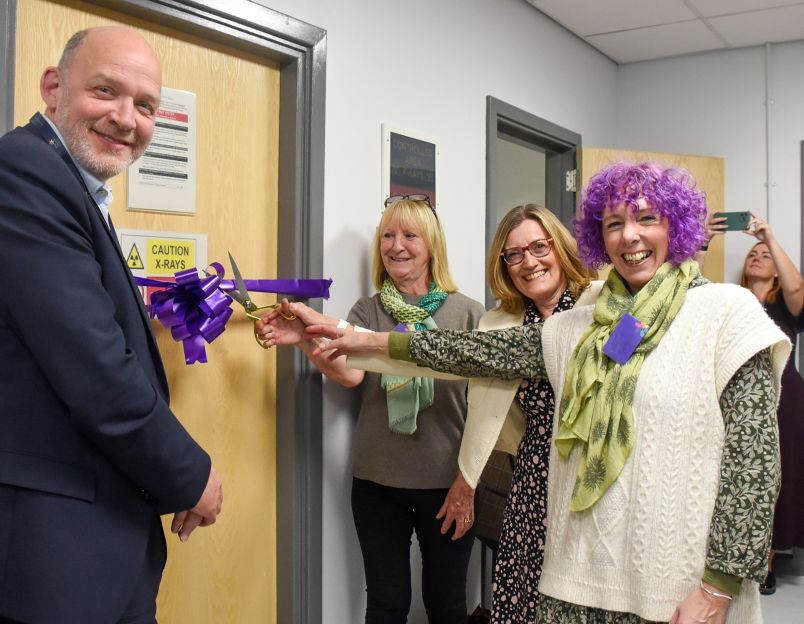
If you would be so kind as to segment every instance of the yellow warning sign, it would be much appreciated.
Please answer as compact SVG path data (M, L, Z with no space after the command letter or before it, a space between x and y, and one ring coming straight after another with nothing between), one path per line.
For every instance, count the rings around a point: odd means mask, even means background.
M127 264L130 269L143 269L145 268L140 254L137 247L135 242L132 246L127 258Z
M147 250L146 254L148 275L171 275L177 271L188 269L194 266L195 261L196 241L191 239L149 239L147 241Z

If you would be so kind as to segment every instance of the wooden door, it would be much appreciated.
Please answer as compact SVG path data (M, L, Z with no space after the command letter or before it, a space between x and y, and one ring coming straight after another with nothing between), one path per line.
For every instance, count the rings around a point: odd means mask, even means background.
M718 157L698 156L653 152L646 152L585 147L581 151L581 188L585 187L592 175L608 164L621 160L636 162L652 161L667 166L682 167L688 170L697 182L697 186L705 192L710 213L724 210L724 160ZM702 272L704 276L714 282L722 282L724 275L724 256L723 237L719 236L713 239L708 251Z
M15 81L15 125L24 124L34 112L43 110L38 85L43 67L57 64L64 42L77 30L102 24L125 24L139 29L163 61L163 85L197 93L197 212L193 216L126 211L127 179L125 172L111 182L115 198L111 210L118 228L207 233L209 259L228 265L227 252L231 250L246 277L276 278L279 91L279 68L270 62L157 24L142 21L80 1L18 0ZM275 355L255 345L251 324L238 309L224 332L207 350L209 363L185 366L182 349L159 324L154 325L170 381L172 410L210 455L224 482L224 508L216 526L198 530L185 545L168 534L169 558L158 603L160 623L276 623L276 522ZM268 295L255 296L260 303L276 301Z

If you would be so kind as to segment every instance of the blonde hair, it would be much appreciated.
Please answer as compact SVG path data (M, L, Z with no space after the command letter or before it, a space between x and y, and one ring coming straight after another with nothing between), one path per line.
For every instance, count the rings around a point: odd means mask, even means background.
M380 290L388 274L383 263L380 248L382 233L393 219L402 227L417 231L424 240L430 255L429 268L430 278L440 288L449 293L456 292L458 289L452 278L449 270L444 232L434 211L426 202L402 199L393 203L385 209L375 234L373 245L372 278L375 289Z
M740 285L745 288L749 288L746 272L746 262L750 253L759 245L764 245L769 248L766 242L759 241L750 248L743 265L740 281ZM775 303L781 288L777 275L773 279L773 285L766 297L766 302L771 304Z
M527 298L517 290L501 256L510 233L528 219L538 222L552 241L552 249L567 280L569 288L576 299L596 276L596 272L584 266L578 254L578 248L575 240L567 229L552 212L537 204L524 204L511 209L500 221L491 244L487 265L487 282L494 298L500 301L499 308L503 311L514 314L523 312Z

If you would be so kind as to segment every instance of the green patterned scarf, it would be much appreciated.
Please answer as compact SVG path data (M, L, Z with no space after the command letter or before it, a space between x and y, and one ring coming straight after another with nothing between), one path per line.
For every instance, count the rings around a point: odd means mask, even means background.
M410 435L417 430L417 415L419 411L430 406L433 401L434 384L432 378L404 377L383 374L380 385L387 390L388 426L395 433ZM448 294L433 283L428 292L416 305L406 303L392 281L386 277L380 292L380 298L384 308L397 322L408 326L409 331L431 329L437 327L431 316L443 304Z
M631 295L625 283L616 271L612 270L596 302L592 323L578 343L569 362L560 405L561 421L555 440L558 451L566 459L577 442L584 445L583 455L579 464L570 509L576 511L588 509L598 501L619 475L633 447L634 431L632 405L636 383L644 359L657 345L670 326L683 303L690 283L700 275L697 262L687 261L675 268L668 263L663 264L651 280L635 295ZM648 327L647 332L629 359L622 366L602 353L602 348L624 313L629 313Z

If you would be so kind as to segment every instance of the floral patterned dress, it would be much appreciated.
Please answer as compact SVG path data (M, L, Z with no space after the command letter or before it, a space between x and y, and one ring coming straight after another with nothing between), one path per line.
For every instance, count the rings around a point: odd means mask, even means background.
M526 624L534 622L538 600L537 588L542 566L546 524L547 481L554 409L554 394L548 380L523 379L515 397L526 419L526 430L518 449L511 489L504 513L501 536L494 574L492 605L492 623L497 624ZM536 307L531 301L527 303L523 325L544 323ZM554 309L553 314L573 308L575 301L570 290L566 289Z

